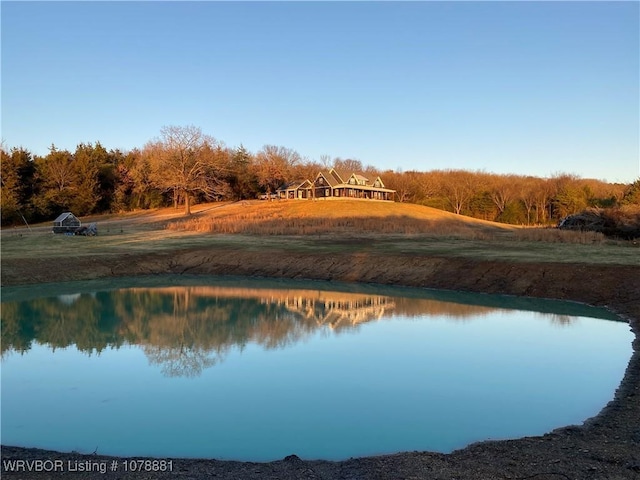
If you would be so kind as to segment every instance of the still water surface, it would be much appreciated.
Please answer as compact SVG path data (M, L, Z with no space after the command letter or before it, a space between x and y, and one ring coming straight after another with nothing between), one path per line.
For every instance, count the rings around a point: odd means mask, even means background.
M450 451L476 441L541 434L563 425L581 423L611 400L631 356L632 333L626 323L614 320L606 311L575 304L425 290L361 287L310 282L282 282L209 278L130 280L120 287L102 282L53 286L36 291L18 288L2 290L2 444L44 448L125 456L196 457L265 461L295 454L304 458L336 459L413 450Z

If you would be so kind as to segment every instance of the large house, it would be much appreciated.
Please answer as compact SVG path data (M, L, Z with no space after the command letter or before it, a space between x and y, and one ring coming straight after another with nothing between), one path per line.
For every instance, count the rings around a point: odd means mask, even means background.
M313 182L307 179L289 183L276 191L279 199L323 199L336 198L369 199L393 201L395 190L387 189L378 175L373 182L361 174L339 172L333 168L327 171L322 171L317 174Z

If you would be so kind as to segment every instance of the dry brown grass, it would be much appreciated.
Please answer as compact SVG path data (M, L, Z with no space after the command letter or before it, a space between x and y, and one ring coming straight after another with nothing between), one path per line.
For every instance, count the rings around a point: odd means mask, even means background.
M558 243L583 244L601 244L607 241L605 235L599 232L587 231L581 231L561 230L557 228L525 228L514 232L514 238L520 241L535 242Z
M345 201L291 201L269 202L246 202L202 213L191 218L169 222L166 227L170 230L204 233L262 235L289 235L356 234L386 234L443 236L473 239L490 239L495 234L510 231L513 227L473 219L426 207L416 205L381 202Z
M207 248L212 249L271 250L280 255L285 251L323 253L359 251L424 255L443 257L466 257L485 260L640 265L639 242L604 239L599 235L577 232L559 232L555 229L524 228L483 221L417 205L363 201L271 202L252 201L248 202L203 204L194 206L194 215L185 218L181 210L170 208L91 218L98 223L99 236L95 237L71 237L51 234L51 223L0 231L3 272L11 271L7 262L35 257L56 259L73 257L95 257L144 254ZM21 272L18 262L14 268Z

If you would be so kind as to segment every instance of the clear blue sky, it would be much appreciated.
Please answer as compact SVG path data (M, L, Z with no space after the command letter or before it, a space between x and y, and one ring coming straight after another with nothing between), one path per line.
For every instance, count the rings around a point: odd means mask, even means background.
M381 169L425 170L454 168L547 176L560 172L627 183L640 176L639 2L424 2L390 3L286 2L280 3L196 2L192 3L128 2L10 3L2 1L2 137L6 147L23 146L43 156L50 144L73 150L78 143L99 141L107 148L130 150L158 136L162 125L195 125L232 148L241 144L254 153L266 144L283 145L317 161L322 154L357 159Z

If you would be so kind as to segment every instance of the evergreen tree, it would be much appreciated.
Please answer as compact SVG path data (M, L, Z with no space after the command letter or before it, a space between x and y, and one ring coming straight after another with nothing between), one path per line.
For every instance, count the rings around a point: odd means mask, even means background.
M12 148L8 154L4 149L0 149L0 184L1 206L1 218L2 224L13 224L25 222L33 218L32 203L31 205L35 181L35 167L32 155L29 151L23 148Z
M234 199L238 200L254 198L258 195L259 189L258 180L252 170L253 157L242 144L230 155L230 164L228 169L227 182L228 182Z

